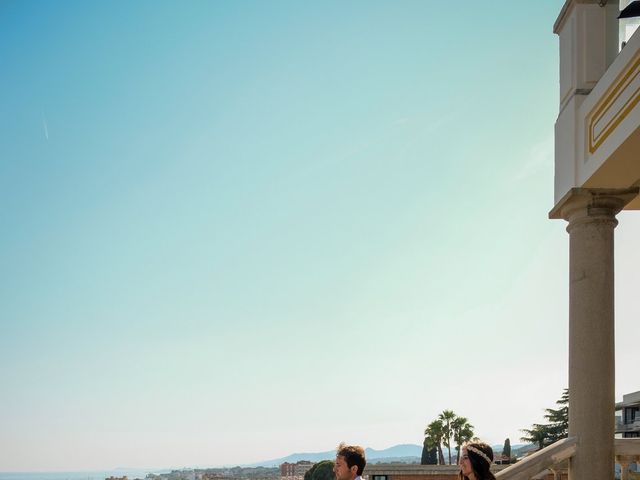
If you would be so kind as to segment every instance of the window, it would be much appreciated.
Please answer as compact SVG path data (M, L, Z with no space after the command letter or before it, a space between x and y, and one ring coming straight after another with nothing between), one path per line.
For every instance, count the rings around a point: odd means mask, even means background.
M629 424L634 423L635 420L638 416L638 412L640 409L639 407L627 407L629 408L625 408L625 424Z

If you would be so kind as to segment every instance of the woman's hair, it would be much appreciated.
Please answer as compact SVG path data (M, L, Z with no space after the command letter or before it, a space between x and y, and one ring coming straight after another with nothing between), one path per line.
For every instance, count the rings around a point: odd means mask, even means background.
M468 457L477 480L495 480L495 476L490 470L494 457L493 450L488 444L480 442L471 442L462 446L462 449L466 449ZM468 477L464 476L461 471L459 475L460 480L468 480Z

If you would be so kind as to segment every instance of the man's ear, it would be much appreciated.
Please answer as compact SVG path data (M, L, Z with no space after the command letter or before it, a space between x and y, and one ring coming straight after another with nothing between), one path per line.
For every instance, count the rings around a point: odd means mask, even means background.
M358 466L356 465L354 465L350 467L350 470L354 476L354 477L357 476L357 472Z

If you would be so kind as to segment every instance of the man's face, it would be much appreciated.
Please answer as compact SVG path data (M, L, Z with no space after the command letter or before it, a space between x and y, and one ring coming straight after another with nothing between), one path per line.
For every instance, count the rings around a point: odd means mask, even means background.
M356 476L357 470L357 466L355 465L349 468L345 459L343 456L337 455L335 463L334 472L337 480L353 480Z

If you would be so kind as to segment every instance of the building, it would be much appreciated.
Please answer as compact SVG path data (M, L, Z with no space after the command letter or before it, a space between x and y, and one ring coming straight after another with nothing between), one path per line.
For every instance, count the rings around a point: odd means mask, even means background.
M623 401L615 404L616 412L620 412L620 415L616 415L616 428L615 432L617 438L636 438L640 437L640 391L623 395Z
M217 472L204 472L201 477L202 480L219 480L224 478L224 474Z
M310 461L302 460L295 463L286 462L280 465L280 476L281 480L303 480L306 472L310 470L315 463Z

